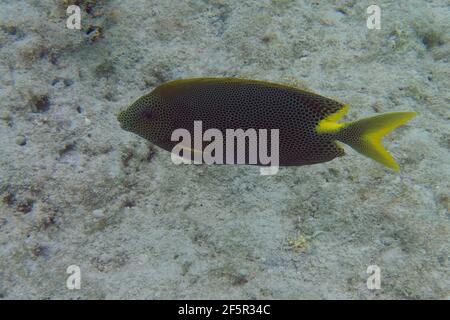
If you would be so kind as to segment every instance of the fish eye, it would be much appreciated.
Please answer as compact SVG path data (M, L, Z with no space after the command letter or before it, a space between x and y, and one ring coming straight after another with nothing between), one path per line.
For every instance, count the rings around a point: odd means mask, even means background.
M154 118L154 114L151 111L147 110L145 110L141 112L140 115L143 119L148 120L152 120L150 119Z

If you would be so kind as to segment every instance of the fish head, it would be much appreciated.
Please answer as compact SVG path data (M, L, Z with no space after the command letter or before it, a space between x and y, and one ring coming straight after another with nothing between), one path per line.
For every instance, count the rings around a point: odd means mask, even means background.
M167 116L164 112L163 105L161 99L151 93L139 98L133 103L123 110L119 112L117 119L122 129L136 134L152 142L156 142L166 138L165 135L164 128L167 128L169 122Z

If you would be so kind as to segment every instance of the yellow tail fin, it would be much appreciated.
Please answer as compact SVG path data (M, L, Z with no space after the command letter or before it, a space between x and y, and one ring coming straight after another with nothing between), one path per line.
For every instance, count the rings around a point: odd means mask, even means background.
M384 135L405 123L417 114L414 112L394 112L366 118L353 122L345 123L338 134L338 140L339 140L347 144L360 153L371 158L376 161L396 171L399 171L399 166L394 159L384 147L381 142Z

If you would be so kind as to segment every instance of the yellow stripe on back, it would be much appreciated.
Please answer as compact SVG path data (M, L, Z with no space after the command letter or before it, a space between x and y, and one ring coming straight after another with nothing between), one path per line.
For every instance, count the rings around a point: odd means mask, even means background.
M335 133L339 131L345 124L340 124L336 122L341 119L347 112L349 107L345 104L342 108L323 119L319 121L315 129L317 133Z

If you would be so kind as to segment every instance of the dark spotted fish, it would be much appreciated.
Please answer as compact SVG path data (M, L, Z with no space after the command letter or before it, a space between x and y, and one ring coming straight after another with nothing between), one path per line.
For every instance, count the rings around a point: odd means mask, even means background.
M202 121L203 130L214 128L219 130L225 135L225 129L279 129L279 166L305 165L326 162L345 154L338 141L343 142L359 152L392 169L398 170L399 166L380 142L385 134L403 124L415 116L415 112L397 112L383 114L351 122L337 123L346 113L348 106L328 98L292 87L268 82L230 78L198 78L172 81L159 86L149 93L139 98L125 110L119 113L118 120L122 128L137 134L168 151L172 151L178 141L171 141L172 131L183 127L193 135L194 121Z

